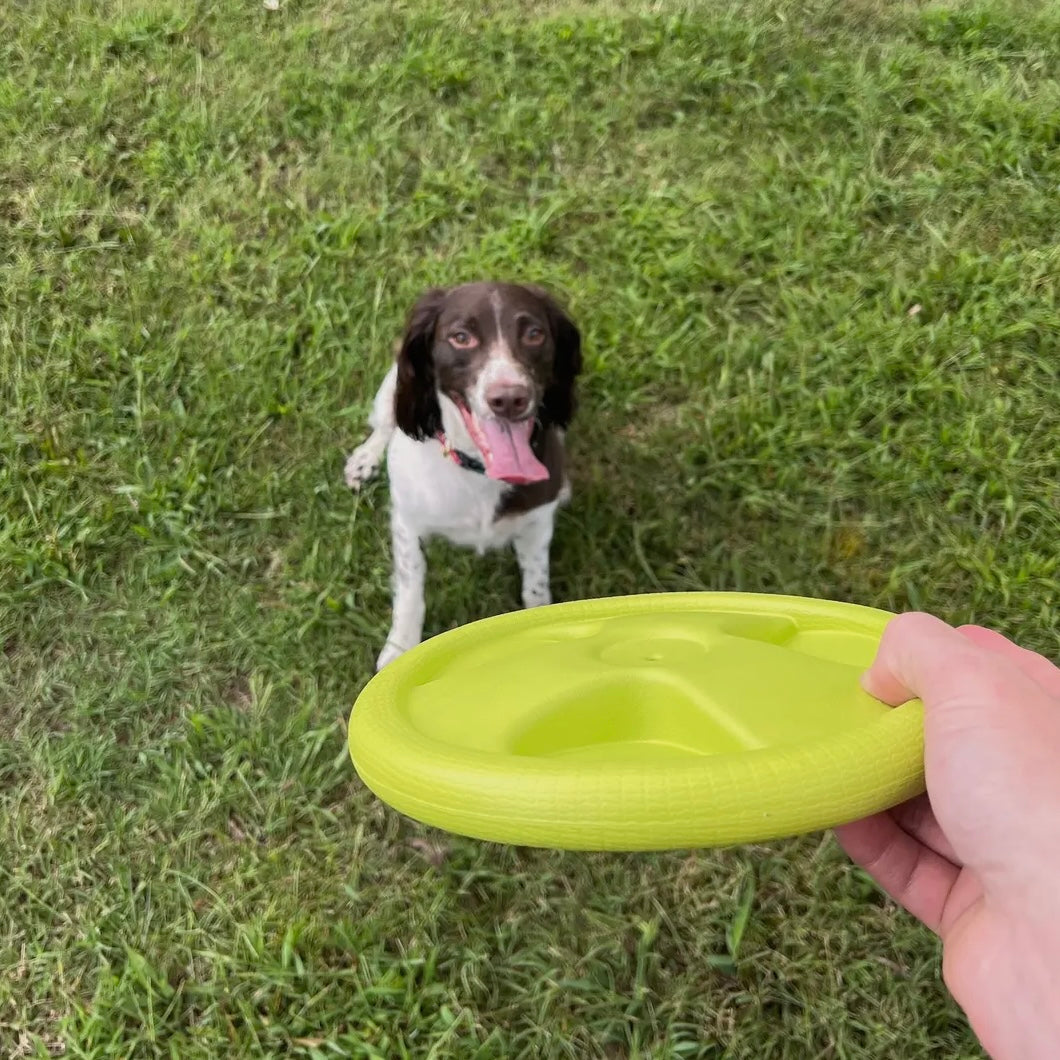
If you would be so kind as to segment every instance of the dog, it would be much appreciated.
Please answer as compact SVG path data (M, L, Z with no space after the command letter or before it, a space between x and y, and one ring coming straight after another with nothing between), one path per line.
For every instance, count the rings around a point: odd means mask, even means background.
M576 409L576 380L583 368L581 334L572 319L549 292L535 285L480 282L426 291L413 306L393 364L377 392L369 421L371 434L346 460L345 481L355 491L372 477L386 455L391 499L391 534L394 571L391 629L376 662L377 671L421 642L425 615L423 542L437 536L478 552L513 545L521 573L523 605L528 608L551 604L550 551L557 508L570 502L571 488L565 465L565 435Z

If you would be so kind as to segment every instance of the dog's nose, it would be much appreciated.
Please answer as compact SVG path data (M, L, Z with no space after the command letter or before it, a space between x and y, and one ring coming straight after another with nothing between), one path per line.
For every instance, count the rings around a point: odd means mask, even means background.
M490 409L497 417L508 419L518 419L526 415L530 402L530 392L528 387L522 384L515 384L507 383L491 386L487 392L486 399Z

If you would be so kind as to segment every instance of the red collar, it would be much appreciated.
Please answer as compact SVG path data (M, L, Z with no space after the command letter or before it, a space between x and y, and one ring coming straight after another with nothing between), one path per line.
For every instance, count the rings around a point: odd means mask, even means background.
M442 454L451 460L460 468L480 474L485 474L486 469L482 461L450 446L444 431L439 431L436 436L442 447Z

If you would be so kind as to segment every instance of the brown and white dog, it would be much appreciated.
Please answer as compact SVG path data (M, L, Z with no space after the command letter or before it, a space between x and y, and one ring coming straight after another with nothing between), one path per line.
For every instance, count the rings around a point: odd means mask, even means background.
M521 572L523 605L528 608L550 603L549 555L556 509L570 498L570 486L565 470L564 434L575 410L575 380L583 365L579 329L548 292L536 286L499 283L474 283L426 292L414 305L397 356L374 400L368 439L350 455L345 468L346 483L355 490L372 476L386 453L389 476L394 573L392 627L376 664L379 669L421 641L425 612L424 585L426 566L421 543L435 535L480 552L513 544Z

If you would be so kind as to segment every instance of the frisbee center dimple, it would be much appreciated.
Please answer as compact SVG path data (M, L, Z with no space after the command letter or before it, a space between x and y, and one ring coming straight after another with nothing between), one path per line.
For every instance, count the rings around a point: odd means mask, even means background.
M691 637L664 636L645 638L623 638L606 643L598 652L598 657L601 661L624 668L633 667L654 667L679 670L690 661L699 660L713 646Z

